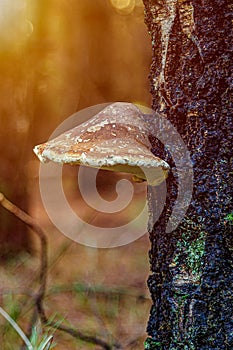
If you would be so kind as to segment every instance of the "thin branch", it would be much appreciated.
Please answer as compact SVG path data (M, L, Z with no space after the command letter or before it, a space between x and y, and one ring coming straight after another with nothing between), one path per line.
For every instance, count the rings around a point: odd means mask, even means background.
M111 288L109 288L105 286L99 285L95 286L91 286L81 283L79 283L75 282L68 286L66 285L56 285L52 287L48 290L47 295L48 296L59 293L64 293L73 292L77 293L88 294L88 297L96 296L98 293L98 295L102 295L104 297L112 298L116 296L122 298L126 297L127 298L133 298L139 301L144 302L148 301L151 302L151 300L147 295L140 293L139 289L136 293L135 290L127 289L123 287Z
M134 293L126 290L122 288L109 288L100 286L94 287L84 284L80 283L74 283L68 286L66 285L56 285L47 290L46 295L46 299L47 299L56 294L73 293L88 295L88 298L98 295L101 297L110 299L115 297L124 298L133 298L140 302L150 302L151 304L151 299L146 295L138 293ZM14 291L8 288L0 288L0 295L6 295L11 293L13 295L22 295L29 296L35 299L35 293L32 289L18 288L14 288Z
M22 210L11 202L0 192L0 204L6 209L13 214L33 230L38 237L41 245L40 254L39 284L40 286L38 292L33 295L34 302L38 310L38 305L42 305L44 296L45 296L47 276L48 264L48 251L47 236L43 230L36 221L36 220ZM31 331L33 323L29 327L29 330L27 336L30 337L31 335ZM34 323L35 317L35 312L32 319ZM38 312L39 315L39 309Z
M5 197L1 192L0 194L0 203L3 207L9 211L17 217L34 231L39 238L41 243L40 267L40 277L39 275L40 288L37 294L37 298L38 300L42 300L45 294L46 286L47 274L48 264L47 243L47 239L46 235L42 229L36 221L29 215L12 203L7 199Z
M145 335L139 335L133 339L125 344L124 347L125 350L128 349L133 349L137 346L144 336Z
M107 350L118 349L122 349L121 345L117 343L112 344L112 345L103 340L98 338L94 336L91 336L85 335L81 332L72 328L61 325L57 325L57 323L52 321L47 320L47 326L49 326L55 329L57 329L66 333L70 335L83 341L101 346L103 349Z
M39 291L35 295L34 300L37 308L38 314L42 322L45 326L49 326L57 330L59 330L71 335L75 338L87 342L101 346L105 350L117 349L121 349L121 345L117 343L109 344L103 340L93 336L86 335L81 332L66 326L59 325L55 322L49 321L45 313L43 306L43 300L45 295L48 267L48 253L47 236L43 230L35 220L29 215L12 203L0 192L0 204L6 209L17 217L34 231L40 240L41 244L40 265L40 274L39 278L40 286Z

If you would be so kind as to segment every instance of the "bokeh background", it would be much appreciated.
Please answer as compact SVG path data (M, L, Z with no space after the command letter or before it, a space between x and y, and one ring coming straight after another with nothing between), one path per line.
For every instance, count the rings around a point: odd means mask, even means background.
M68 1L42 0L0 0L0 186L0 190L17 205L31 214L48 231L50 260L47 308L48 314L82 329L104 337L108 331L125 344L138 339L133 348L141 348L150 306L146 285L146 280L149 270L147 254L149 244L146 236L127 246L108 250L94 249L82 246L70 241L53 227L41 202L38 183L39 163L32 151L33 146L46 140L58 125L69 116L82 109L100 103L119 101L135 102L149 107L151 99L148 78L151 55L150 37L146 30L142 0L72 0ZM0 243L1 247L0 286L0 303L19 323L24 330L27 328L32 311L32 302L20 294L22 290L31 290L37 282L36 273L38 267L37 242L22 223L0 207ZM1 349L12 349L12 338L16 345L21 342L4 319L0 319L0 337ZM98 348L82 343L56 332L56 349L78 349ZM99 187L104 189L105 195L110 199L114 190L115 177L106 176L104 171L99 178ZM145 185L134 185L138 200L145 195ZM73 169L64 171L71 178L76 176ZM70 195L70 201L75 200L78 206L77 195ZM67 193L74 188L66 181ZM72 288L78 283L81 288Z

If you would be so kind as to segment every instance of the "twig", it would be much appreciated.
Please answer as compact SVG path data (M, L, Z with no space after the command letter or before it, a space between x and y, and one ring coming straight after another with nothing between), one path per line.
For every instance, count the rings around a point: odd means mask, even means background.
M103 340L96 337L92 336L85 335L81 332L66 326L59 325L55 322L47 320L47 325L55 329L57 329L71 335L72 336L86 342L98 345L102 347L103 349L107 350L118 349L122 349L121 345L117 343L112 344L112 345Z
M94 344L101 346L105 350L117 349L121 349L121 345L117 343L113 344L109 344L103 340L93 336L86 335L81 332L65 326L59 325L55 322L49 321L45 313L43 306L43 299L45 295L46 287L47 276L48 266L48 255L47 236L43 230L35 220L29 215L12 203L0 192L0 204L6 209L17 217L34 231L39 238L41 243L40 268L40 277L39 275L40 286L39 290L36 294L34 299L38 314L42 322L45 326L49 326L53 328L64 332L69 334L75 338Z
M134 293L126 290L122 288L109 288L100 286L94 287L84 284L80 283L74 283L68 286L66 285L58 285L50 288L46 293L46 299L52 296L57 294L70 293L77 293L81 294L88 295L88 297L95 297L96 295L100 295L100 297L106 298L112 298L116 297L123 298L133 298L140 302L150 302L151 304L151 299L146 295L138 293ZM0 295L6 295L10 293L13 295L24 295L29 296L33 298L35 297L35 293L32 289L18 288L14 288L14 292L10 289L6 288L0 288Z
M135 347L135 345L136 347L141 339L142 339L143 335L139 335L134 339L133 339L127 343L124 347L125 350L128 349L134 349Z
M15 295L25 295L25 296L34 298L35 294L35 293L32 289L18 288L14 288L13 292L11 289L7 288L0 288L0 295L10 295L8 294Z
M6 209L17 217L34 231L40 240L41 245L40 254L39 284L40 286L38 292L34 294L34 301L37 308L38 314L40 315L39 311L42 307L43 299L45 295L46 287L47 276L48 262L48 253L47 238L45 233L38 223L33 218L11 202L7 199L5 197L1 192L0 194L0 204ZM29 337L31 336L31 332L32 326L30 326L30 329L27 335ZM34 323L35 317L35 312L32 319Z
M19 208L8 200L5 197L1 192L0 195L0 203L2 206L13 214L26 224L36 233L39 238L41 243L40 268L40 277L39 275L40 288L37 294L37 298L40 302L42 300L45 294L46 287L47 273L48 264L47 247L47 240L46 235L42 229L33 218Z
M59 293L64 293L73 292L77 293L88 294L88 297L95 297L98 293L98 295L102 295L103 297L112 298L116 297L122 298L126 297L127 298L133 298L137 300L137 301L146 302L146 301L151 302L151 300L148 296L143 294L138 291L133 291L128 288L128 289L120 287L116 288L110 288L100 285L95 286L91 286L81 283L79 283L75 282L68 286L66 285L57 285L52 287L48 290L47 295L48 296Z

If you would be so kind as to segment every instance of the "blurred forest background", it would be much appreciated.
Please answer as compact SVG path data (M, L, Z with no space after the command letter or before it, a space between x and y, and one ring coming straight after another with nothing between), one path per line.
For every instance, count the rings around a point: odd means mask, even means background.
M104 102L127 101L149 106L151 101L148 78L151 55L150 39L145 27L143 4L141 0L72 0L68 1L40 0L0 0L0 131L0 190L13 202L36 218L49 231L49 277L47 311L51 317L57 316L76 327L104 336L109 332L136 350L138 337L141 349L150 305L146 293L146 278L149 269L147 254L149 244L145 236L128 246L107 250L100 250L88 248L69 241L53 227L48 218L41 202L38 182L39 162L31 151L34 145L46 141L55 128L70 115L86 107ZM26 332L32 312L32 303L28 298L36 280L36 272L38 267L37 246L32 235L20 221L0 207L0 243L1 247L0 286L0 303L22 327ZM4 320L0 319L0 339L1 349L10 350L19 348L15 345L21 342L11 328ZM57 349L85 349L98 347L80 343L60 334L56 336ZM79 288L72 287L79 281Z

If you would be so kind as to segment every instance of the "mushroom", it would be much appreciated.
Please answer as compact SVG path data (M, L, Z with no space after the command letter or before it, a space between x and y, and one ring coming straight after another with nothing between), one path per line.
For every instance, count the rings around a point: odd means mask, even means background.
M149 125L141 111L134 105L130 103L122 103L118 102L109 105L97 114L87 121L65 132L59 136L47 142L34 147L34 151L40 161L44 163L50 161L63 164L80 165L120 172L129 173L133 175L133 180L139 182L146 181L151 185L159 185L168 176L169 165L163 160L153 154L150 150L151 145L149 139Z

